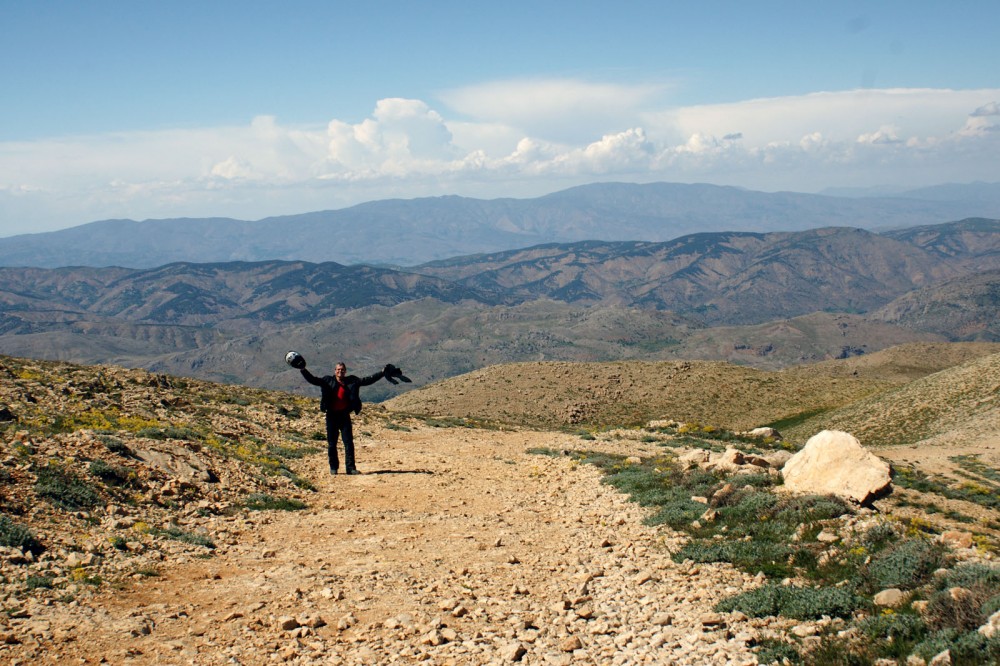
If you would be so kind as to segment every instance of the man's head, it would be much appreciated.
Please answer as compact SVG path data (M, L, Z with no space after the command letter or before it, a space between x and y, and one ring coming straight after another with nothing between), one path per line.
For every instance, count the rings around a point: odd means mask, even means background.
M341 362L338 362L335 367L334 374L337 379L342 379L346 376L347 372L345 363Z

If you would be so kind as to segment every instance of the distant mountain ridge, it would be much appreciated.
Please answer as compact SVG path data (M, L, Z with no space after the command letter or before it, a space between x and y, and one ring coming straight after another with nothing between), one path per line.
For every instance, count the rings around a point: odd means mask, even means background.
M47 267L75 266L149 268L177 262L208 263L269 260L376 264L410 266L457 256L514 249L548 243L565 243L589 240L663 242L698 232L753 232L800 231L830 226L848 226L874 230L943 223L970 217L1000 217L1000 185L982 185L974 198L946 199L946 190L933 190L923 198L912 196L853 198L783 192L768 193L704 184L653 183L649 184L605 183L575 187L533 199L480 200L455 196L401 200L375 201L343 209L244 221L227 218L98 221L64 230L0 238L0 266Z

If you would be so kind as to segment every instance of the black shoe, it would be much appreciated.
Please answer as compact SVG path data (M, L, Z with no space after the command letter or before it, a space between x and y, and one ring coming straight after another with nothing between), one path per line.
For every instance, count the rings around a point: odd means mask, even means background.
M354 468L346 470L345 474L350 475L359 475L362 473L355 469Z
M335 468L331 468L330 470L330 474L332 475L336 475L338 472L339 471Z

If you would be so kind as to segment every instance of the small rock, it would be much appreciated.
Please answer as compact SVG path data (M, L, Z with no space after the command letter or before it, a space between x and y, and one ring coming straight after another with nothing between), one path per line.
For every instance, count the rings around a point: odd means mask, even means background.
M991 615L983 626L979 627L978 632L989 640L996 636L1000 635L1000 610Z
M503 648L500 655L503 661L510 663L517 662L521 660L527 652L525 646L519 642L515 642Z
M818 633L816 626L806 624L808 625L797 625L792 628L791 632L796 636L802 638L814 636Z
M949 545L953 547L967 549L972 548L975 544L971 533L962 531L952 530L943 532L940 536L940 541L945 544Z
M894 608L902 605L906 597L905 593L901 590L896 588L889 588L878 593L873 597L873 602L878 606Z
M565 652L571 652L582 648L583 645L579 637L575 635L571 635L562 640L559 645L559 649Z
M670 626L673 622L673 617L671 614L663 612L654 614L650 621L651 624L657 626Z
M835 533L824 529L816 536L817 541L824 543L832 543L837 541L841 538Z
M953 663L950 654L950 650L945 650L938 654L929 662L929 666L949 666Z
M707 613L702 615L699 619L700 624L704 627L713 628L717 628L726 626L727 620L723 615L716 613Z

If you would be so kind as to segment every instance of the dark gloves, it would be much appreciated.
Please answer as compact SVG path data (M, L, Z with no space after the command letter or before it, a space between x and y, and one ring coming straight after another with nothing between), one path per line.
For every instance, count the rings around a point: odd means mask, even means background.
M306 368L306 362L303 356L295 351L289 351L285 356L286 363L292 367L300 370Z
M387 364L383 370L383 377L392 384L398 384L397 379L406 383L410 383L412 381L403 374L401 369L391 364Z

